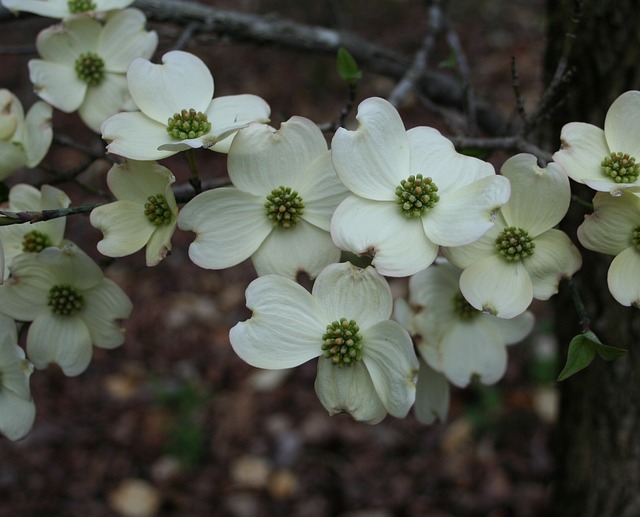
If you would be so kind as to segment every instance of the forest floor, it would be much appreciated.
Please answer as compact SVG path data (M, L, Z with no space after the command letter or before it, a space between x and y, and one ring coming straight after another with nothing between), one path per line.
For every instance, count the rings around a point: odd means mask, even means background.
M404 421L388 417L376 427L357 423L346 415L329 417L314 393L315 366L312 362L288 372L264 372L248 366L235 356L228 342L228 329L250 315L244 304L244 290L255 274L249 262L224 271L205 271L190 263L186 249L194 236L177 231L172 254L157 267L146 269L142 252L113 262L105 270L131 297L135 310L126 324L126 343L114 351L95 349L91 366L79 377L66 378L56 366L33 373L31 384L38 414L31 434L16 444L0 438L0 517L207 517L395 517L529 517L545 515L554 471L552 446L556 401L554 348L549 313L545 306L536 306L538 324L529 340L509 349L510 364L504 379L492 387L475 384L467 390L453 389L448 421L425 428L410 414ZM203 37L185 48L207 61L216 81L216 96L244 92L262 95L272 106L274 127L294 113L321 123L336 119L345 100L345 86L336 75L334 58ZM519 67L521 86L530 109L540 96L544 30L543 1L479 1L450 1L451 14L470 62L472 83L478 95L492 102L508 116L514 109L510 65L514 55ZM312 2L247 0L208 3L255 13L276 13L311 25L340 26L411 57L423 39L428 14L419 0L367 0ZM16 46L25 52L0 54L3 86L17 93L28 108L36 99L28 79L26 60L37 57L33 48L34 36L51 21L28 16L2 23L1 47ZM67 236L100 261L95 245L101 236L82 215L69 219ZM434 125L447 133L439 118L411 98L400 109L407 126ZM54 128L98 149L103 145L97 136L78 129L76 116L55 113ZM45 161L55 170L70 170L84 159L77 150L56 146ZM393 86L391 80L365 72L357 102L371 95L387 96ZM206 180L224 176L224 158L203 150L198 156ZM100 160L79 176L79 180L102 192L108 163ZM169 24L150 24L160 35L159 57L173 45L180 32ZM181 157L165 161L182 183L189 172ZM50 179L43 171L15 175L7 183ZM77 204L94 200L75 185L63 185ZM449 52L440 42L429 64L446 63ZM406 284L396 280L393 292L402 293ZM505 157L497 155L491 158L497 168Z

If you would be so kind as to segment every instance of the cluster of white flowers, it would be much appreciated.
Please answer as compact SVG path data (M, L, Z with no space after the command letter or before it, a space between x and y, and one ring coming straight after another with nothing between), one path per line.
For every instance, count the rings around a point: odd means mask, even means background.
M376 424L388 414L403 418L414 405L416 417L425 424L447 417L450 384L464 388L476 377L484 384L497 383L507 368L506 346L523 340L533 328L532 299L547 300L581 267L581 255L568 236L556 227L568 211L571 198L569 178L600 191L594 199L594 211L579 229L578 238L586 248L616 256L609 271L609 288L620 304L640 306L640 144L637 140L640 92L626 92L611 106L603 130L587 124L570 123L562 131L562 148L544 168L533 155L519 154L505 161L498 175L490 163L458 153L450 141L432 127L406 129L397 108L382 98L367 98L358 107L355 129L339 128L329 144L315 122L294 115L277 129L269 126L270 106L255 94L214 97L214 80L206 64L192 53L171 50L157 64L150 62L159 40L155 32L145 30L146 18L126 0L2 0L5 7L61 19L61 24L41 32L36 43L41 58L29 62L30 76L40 100L25 118L19 101L8 90L0 90L0 179L23 166L34 167L43 159L51 142L51 105L65 112L77 111L81 120L107 142L107 151L124 159L109 170L106 181L115 200L93 209L89 221L104 234L97 251L109 257L122 257L146 248L146 265L157 266L170 252L175 228L196 233L188 254L194 263L206 269L225 269L250 258L258 275L245 292L252 317L230 329L230 345L248 364L267 369L291 368L318 357L316 393L329 414L347 412L358 420ZM133 311L129 299L78 246L64 239L65 221L61 218L29 225L0 226L4 286L0 286L0 431L13 440L25 436L36 415L27 380L32 369L57 363L67 375L79 375L90 363L93 345L112 349L125 341L121 322ZM185 151L194 170L193 152L201 147L226 154L230 186L199 192L179 210L172 187L176 177L157 161ZM11 189L7 213L64 209L71 203L64 191L45 185L40 190L19 183ZM387 277L408 277L409 299L393 301ZM340 261L344 252L368 258L370 265L360 267ZM17 345L16 322L28 326L26 353ZM296 282L300 272L315 280L311 293Z

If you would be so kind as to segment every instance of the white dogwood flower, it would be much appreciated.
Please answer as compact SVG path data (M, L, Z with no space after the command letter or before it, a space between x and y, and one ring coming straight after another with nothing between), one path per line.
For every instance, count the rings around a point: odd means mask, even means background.
M94 16L110 10L123 9L133 3L134 0L1 0L4 7L14 12L28 12L42 16L53 18L62 19L68 18L80 14L88 14Z
M0 305L2 312L19 321L30 321L26 347L28 356L37 368L44 368L50 363L57 363L68 377L78 375L86 369L92 357L92 343L97 347L110 349L121 345L124 340L124 330L119 321L128 317L132 309L131 302L124 292L110 279L105 278L99 266L74 244L68 243L61 248L49 247L38 253L28 253L17 256L10 266L11 275L0 288Z
M640 91L628 91L619 96L611 105L606 115L603 129L588 123L572 122L565 125L561 132L561 149L553 155L553 160L562 166L570 178L579 183L585 184L594 190L615 193L628 188L640 189L640 141L637 136L640 131Z
M104 122L101 129L103 138L109 142L108 151L134 160L159 160L188 149L204 147L220 152L228 152L234 133L251 122L268 122L270 113L269 105L260 97L248 94L218 97L213 100L214 83L211 73L205 63L193 54L181 51L172 51L164 54L161 66L141 58L133 61L127 72L127 84L133 100L140 111L118 113Z
M9 276L9 267L14 257L25 252L38 252L49 246L60 246L63 240L66 224L66 217L61 217L28 224L17 224L0 226L0 235L5 258L4 279ZM40 190L28 184L17 184L10 189L9 196L8 211L17 212L67 208L70 203L70 199L61 189L48 185L43 185Z
M601 253L615 256L609 267L607 279L609 289L614 298L622 305L640 308L640 198L635 194L628 192L622 192L620 196L615 197L608 194L598 192L593 199L594 212L587 215L577 231L579 242L586 248Z
M107 256L120 257L132 254L146 246L146 266L155 266L171 251L171 239L177 223L178 209L171 186L176 181L171 171L153 162L128 161L123 164L115 164L108 173L106 182L117 201L93 209L90 218L91 224L105 235L97 245L98 251Z
M275 275L260 277L251 283L246 291L247 305L254 313L249 320L239 323L230 330L230 341L236 353L246 362L256 367L275 370L294 367L318 357L318 363L315 387L320 401L330 414L347 412L357 420L373 423L381 421L388 413L397 417L405 417L415 399L415 376L418 366L410 336L398 323L389 320L392 310L391 292L386 280L370 267L362 270L348 263L327 265L316 280L311 293L290 279Z
M26 360L23 349L17 345L18 339L15 321L0 313L0 432L11 440L18 440L24 437L32 427L35 417L35 406L29 389L29 378L33 370L32 365Z
M398 112L389 102L380 98L369 98L359 105L357 118L359 125L355 132L340 128L332 140L332 158L338 176L353 194L343 201L336 210L331 225L331 236L340 248L359 254L373 255L373 264L381 274L392 276L409 276L427 267L434 261L440 246L456 246L473 242L493 226L495 213L509 198L509 181L497 175L489 163L457 153L452 143L433 128L419 127L406 131Z
M502 208L496 219L496 225L476 242L465 246L445 248L444 253L451 263L464 270L460 278L460 286L463 296L475 308L502 318L512 318L525 311L533 299L546 300L557 292L559 281L563 278L569 278L581 267L582 261L580 253L565 233L553 227L559 223L567 212L570 201L570 186L566 173L557 164L551 163L545 168L539 168L535 156L527 154L519 154L505 161L500 173L511 181L511 199Z
M347 191L335 174L323 134L313 122L301 117L294 117L283 123L278 131L264 124L253 124L237 133L228 156L228 173L234 187L213 189L199 194L181 210L178 220L179 228L196 232L196 239L189 247L189 256L194 263L204 268L217 269L231 267L250 257L259 275L277 274L294 279L299 272L303 271L313 278L327 265L340 259L340 250L333 244L329 231L331 216L336 206L346 197Z
M19 99L7 89L0 89L0 181L22 167L35 167L40 163L48 151L52 141L53 133L51 125L52 109L46 102L38 101L32 106L25 117L23 107Z
M33 59L28 62L30 78L38 95L53 106L67 113L77 111L84 123L94 131L99 132L100 125L105 119L123 109L130 100L125 74L129 65L135 58L152 56L159 40L155 31L145 31L146 17L138 9L127 9L110 13L104 26L98 21L85 15L65 20L59 25L45 29L39 33L35 43L41 59Z
M408 329L410 333L418 338L418 352L431 368L445 375L450 382L459 387L466 387L476 374L482 384L493 384L503 376L507 366L507 355L506 346L519 342L526 337L533 328L534 315L527 311L511 319L503 319L489 314L485 314L471 306L463 297L459 287L460 271L444 261L438 263L411 277L409 284L409 300L412 311Z

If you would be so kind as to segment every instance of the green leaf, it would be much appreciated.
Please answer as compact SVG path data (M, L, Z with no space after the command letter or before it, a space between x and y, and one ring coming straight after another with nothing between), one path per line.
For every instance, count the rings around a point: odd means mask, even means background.
M596 343L591 340L584 334L579 334L572 339L569 346L567 360L565 366L556 380L560 381L564 380L588 366L592 361L595 356Z
M590 341L594 344L595 350L602 359L606 361L611 361L626 354L627 350L616 347L608 346L603 344L595 334L591 331L587 331L584 335Z
M342 78L351 84L355 84L362 77L362 73L359 69L355 60L347 50L342 47L338 49L337 60L337 69L340 76Z
M454 51L451 51L448 57L444 60L439 62L437 66L440 68L455 68L457 64L457 60L456 55Z
M626 354L627 350L616 347L608 346L603 344L593 331L590 330L582 334L575 336L572 340L569 347L567 362L564 368L558 377L558 381L564 380L589 365L597 353L604 361L611 361L620 357Z

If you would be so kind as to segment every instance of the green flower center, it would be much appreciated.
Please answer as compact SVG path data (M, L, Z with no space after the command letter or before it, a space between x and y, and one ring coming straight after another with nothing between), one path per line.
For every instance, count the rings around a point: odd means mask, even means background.
M268 196L265 204L266 214L268 218L272 220L274 226L278 226L285 229L294 228L300 217L304 212L304 205L302 200L298 193L289 187L280 186L279 188L272 190Z
M515 227L507 227L500 233L496 239L495 244L498 251L507 261L512 262L519 261L533 254L535 245L532 239L525 230Z
M617 183L631 183L635 182L640 174L640 164L636 164L636 159L625 153L617 152L619 153L612 153L601 162L602 172L604 175L609 177Z
M154 225L158 226L169 223L171 221L172 215L171 211L164 195L160 194L156 194L148 197L148 201L144 206L144 213L148 220Z
M168 119L167 125L166 129L170 136L178 140L198 138L210 131L212 126L210 122L208 122L207 115L201 112L197 112L193 109L184 109L179 113L175 113L172 118Z
M69 11L74 14L81 13L89 11L96 9L96 5L90 0L69 0L67 3Z
M322 337L323 342L322 347L324 357L331 360L332 364L341 368L345 366L351 366L357 361L361 360L362 338L358 326L354 320L348 320L342 317L339 321L335 321L326 327L327 332Z
M36 230L27 233L23 236L22 247L23 252L34 252L36 253L41 251L47 247L49 247L53 245L48 235Z
M75 70L78 78L83 81L92 86L98 85L104 77L104 61L96 54L92 52L81 53L76 60L75 65Z
M48 299L48 305L50 306L53 313L62 316L70 316L81 310L84 306L84 300L81 294L73 287L66 284L55 285L50 289Z
M459 290L454 297L452 301L454 306L454 310L456 314L460 317L460 319L468 321L473 319L478 316L481 312L472 306L464 297Z
M409 218L422 216L427 211L432 208L440 199L437 186L430 177L424 178L421 174L409 176L406 180L401 181L395 192L397 198L396 202L400 205L402 213Z
M633 230L632 235L632 243L636 248L639 252L640 250L640 225Z

